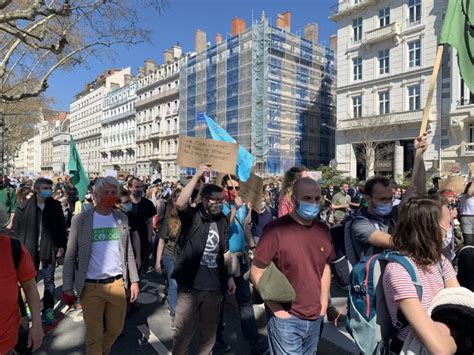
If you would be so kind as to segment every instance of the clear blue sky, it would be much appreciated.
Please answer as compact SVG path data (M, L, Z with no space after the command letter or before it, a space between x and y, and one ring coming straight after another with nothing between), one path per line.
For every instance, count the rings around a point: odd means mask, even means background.
M54 108L68 111L74 95L81 91L85 83L91 81L106 68L131 66L133 73L137 74L137 67L142 66L145 59L154 59L157 63L161 63L163 58L163 50L179 42L185 52L194 50L194 35L196 28L207 32L208 41L214 43L215 33L221 33L225 39L230 30L232 17L244 18L250 27L253 12L254 19L259 19L263 10L274 25L276 22L276 14L288 11L292 11L292 32L301 31L307 23L315 22L319 23L319 42L328 45L330 35L336 33L336 25L328 19L329 8L339 0L173 0L169 0L169 6L162 15L151 14L145 8L143 12L143 26L153 31L152 43L138 44L131 49L120 47L115 48L116 55L112 58L107 58L100 61L90 57L88 64L66 72L61 70L54 73L50 81L50 85L46 94L56 98Z

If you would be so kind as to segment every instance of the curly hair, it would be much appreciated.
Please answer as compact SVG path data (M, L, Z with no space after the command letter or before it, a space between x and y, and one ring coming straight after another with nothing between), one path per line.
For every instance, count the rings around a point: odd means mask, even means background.
M292 195L293 185L298 179L302 177L303 172L307 171L307 168L303 166L299 167L293 167L291 168L284 174L283 181L280 193L280 198L284 196L286 196L290 201Z
M181 227L181 222L179 218L176 206L176 201L180 194L182 189L177 187L172 193L170 198L166 201L168 212L167 214L168 218L167 222L168 224L168 235L171 239L175 239L178 237Z
M442 213L442 202L429 198L414 198L405 203L403 208L399 209L399 214L395 233L393 237L393 241L394 249L414 259L415 263L421 266L427 266L435 264L441 260L442 250L442 241L443 233L439 223Z

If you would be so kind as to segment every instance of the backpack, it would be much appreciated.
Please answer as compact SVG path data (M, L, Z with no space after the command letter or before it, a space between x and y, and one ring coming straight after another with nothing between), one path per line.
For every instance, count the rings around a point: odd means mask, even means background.
M390 354L390 341L396 337L398 331L409 325L400 309L397 314L398 321L396 327L392 324L385 300L383 289L382 276L388 262L396 262L406 269L416 289L420 303L422 298L422 285L416 267L410 259L393 251L386 251L379 254L364 257L360 262L355 265L351 273L348 301L348 310L346 322L346 328L351 335L360 351L364 354Z
M356 214L349 213L340 223L335 225L330 228L330 234L335 252L335 256L334 260L330 262L330 266L335 279L341 287L347 287L350 283L350 273L352 269L352 266L347 257L347 250L345 245L346 235L346 231L350 231L351 226L356 217Z

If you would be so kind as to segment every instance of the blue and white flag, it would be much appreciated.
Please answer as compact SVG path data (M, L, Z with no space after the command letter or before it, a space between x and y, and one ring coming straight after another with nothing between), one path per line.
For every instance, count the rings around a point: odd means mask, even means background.
M237 161L236 173L240 181L246 182L250 177L254 161L253 155L249 153L246 149L239 144L238 156ZM233 143L237 143L228 132L212 119L204 113L197 113L197 115L202 115L205 119L212 137L215 140Z

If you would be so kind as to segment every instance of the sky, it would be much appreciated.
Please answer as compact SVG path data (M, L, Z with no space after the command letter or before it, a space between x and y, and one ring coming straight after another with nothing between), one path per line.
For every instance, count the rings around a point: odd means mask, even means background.
M328 19L329 8L336 4L339 0L168 0L168 6L162 14L152 13L146 9L141 10L143 17L142 26L152 31L151 43L142 43L129 48L121 46L115 47L113 58L100 59L90 58L86 64L69 71L58 70L51 77L46 95L54 98L53 108L60 110L69 111L69 106L75 94L79 93L87 82L93 81L95 77L106 69L113 67L118 68L130 66L135 75L138 71L138 67L143 66L144 59L154 59L159 65L163 60L163 51L177 43L183 48L183 52L194 51L194 34L197 28L207 32L207 40L213 43L216 32L222 34L225 40L230 32L232 18L237 17L245 19L249 28L252 18L259 20L263 10L272 25L276 24L276 14L291 11L292 15L291 32L302 34L304 26L309 23L317 22L319 26L319 43L329 46L329 36L336 33L336 24Z

